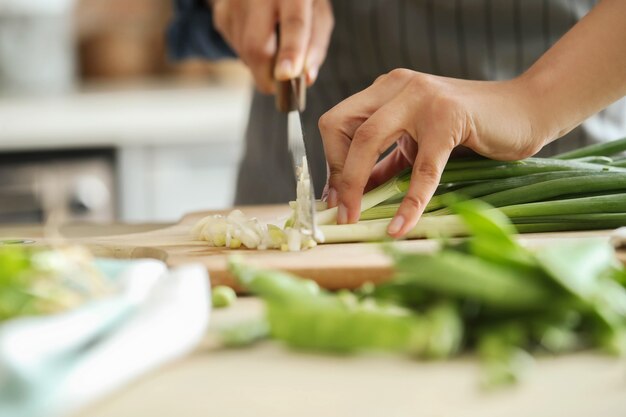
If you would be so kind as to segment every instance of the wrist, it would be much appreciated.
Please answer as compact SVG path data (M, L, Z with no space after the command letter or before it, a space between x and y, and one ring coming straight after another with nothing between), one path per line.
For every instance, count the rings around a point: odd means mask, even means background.
M561 136L562 127L557 116L554 111L555 107L550 103L549 90L541 80L531 74L525 73L520 76L510 81L521 112L526 115L529 125L530 123L531 140L536 148L540 149Z
M521 90L525 96L537 130L543 137L543 146L563 136L573 129L584 119L576 108L572 111L572 101L568 90L561 87L562 82L559 75L545 67L540 69L532 67L517 79Z

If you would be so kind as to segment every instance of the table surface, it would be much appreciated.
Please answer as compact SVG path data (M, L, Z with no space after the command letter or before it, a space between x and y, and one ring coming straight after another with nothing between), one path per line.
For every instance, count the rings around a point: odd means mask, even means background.
M622 417L626 415L626 361L588 352L558 357L540 357L525 381L515 387L487 393L479 389L479 368L476 359L469 356L446 362L423 362L397 355L368 354L352 356L335 356L292 351L276 342L264 342L249 348L229 350L221 348L216 338L217 329L235 321L252 319L264 313L262 303L256 298L239 298L233 307L213 312L209 331L204 341L192 354L143 377L80 413L76 417L118 417L135 416L168 417L178 415L186 417L217 415L221 417L272 416L344 416L357 414L361 416L456 416L496 417L585 416ZM36 237L40 232L37 226L3 228L0 224L0 229L15 235ZM80 236L101 232L96 225L69 225L64 229ZM115 233L130 233L149 230L160 225L116 225Z
M243 297L231 308L214 312L210 332L205 341L194 353L141 379L81 413L76 417L115 417L136 416L169 417L177 415L188 417L215 415L222 417L270 416L275 417L312 416L456 416L496 417L583 416L623 417L626 413L626 362L597 354L587 353L539 359L526 379L516 387L489 392L479 389L479 370L477 361L472 356L445 362L421 362L407 357L379 355L335 356L292 351L276 342L264 342L248 348L229 350L220 348L213 334L217 328L235 320L243 320L263 314L260 300Z

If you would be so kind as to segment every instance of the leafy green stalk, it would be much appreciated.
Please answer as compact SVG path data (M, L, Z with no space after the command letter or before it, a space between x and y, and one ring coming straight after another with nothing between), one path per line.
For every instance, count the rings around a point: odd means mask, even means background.
M602 192L604 195L608 192L622 191L626 191L626 173L611 173L595 173L591 175L568 177L550 180L496 192L480 197L480 199L494 207L500 207L518 204L543 201L564 196L575 196L581 192L590 193ZM431 213L436 215L450 214L454 211L450 208L445 208Z
M622 138L617 140L595 144L580 148L554 156L554 158L564 160L590 156L611 156L626 151L626 138Z
M490 389L517 383L527 374L533 363L533 357L523 348L528 342L528 333L519 323L513 322L502 325L495 326L486 330L480 335L477 348L479 356L483 365L483 374L482 387Z
M476 257L449 250L443 250L434 255L393 253L396 272L395 281L406 283L412 283L419 287L441 295L475 300L490 306L506 310L525 310L542 309L551 300L553 293L549 285L537 279L537 274L513 267L495 264Z
M556 158L528 158L524 160L512 161L501 161L484 158L475 158L454 159L447 162L445 169L449 171L453 170L496 167L497 166L508 166L517 165L521 162L542 161L548 161L551 159L558 159ZM578 158L571 158L572 161L587 163L608 164L613 162L611 158L599 155L591 155Z
M455 183L482 180L490 180L522 176L541 173L564 171L611 172L626 172L626 168L617 167L587 162L550 159L530 158L522 161L502 162L493 166L489 164L475 168L461 169L448 169L443 172L440 183ZM375 189L364 194L361 204L361 213L384 202L397 197L408 189L411 174L410 170L406 170ZM328 225L336 223L337 208L332 208L317 213L317 220L319 225ZM428 210L434 209L434 202Z
M366 210L394 197L404 193L408 188L410 173L405 173L393 178L385 183L366 193L364 195L361 202L361 211ZM316 213L316 217L318 225L324 225L335 224L337 219L337 208L335 207Z
M549 216L557 216L563 214L582 214L605 213L622 213L626 212L626 193L570 199L565 200L547 201L506 206L498 209L509 218L524 217Z
M546 172L563 171L581 171L579 170L594 171L626 172L624 168L610 166L606 165L566 160L531 158L524 160L512 163L490 167L459 170L444 171L440 181L444 183L451 182L478 180L487 180L512 177Z
M312 286L305 280L281 272L256 269L235 260L230 263L231 270L245 287L263 298L267 303L267 318L272 336L296 348L328 350L338 352L349 352L365 349L379 349L406 352L424 357L447 357L457 350L461 342L462 324L453 304L445 303L434 306L421 316L408 310L393 306L381 306L369 300L354 304L345 302L341 297L323 291L313 292L306 290Z
M391 219L380 219L382 220L362 221L355 224L331 225L324 225L319 228L324 237L324 243L363 242L388 240L387 228ZM467 236L467 227L458 216L453 216L422 217L416 226L408 233L407 238L428 238L458 236Z

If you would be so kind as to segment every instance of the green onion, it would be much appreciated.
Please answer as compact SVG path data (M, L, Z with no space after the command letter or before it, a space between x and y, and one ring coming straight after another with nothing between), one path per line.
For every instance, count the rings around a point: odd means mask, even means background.
M623 168L591 163L565 160L551 159L529 158L529 159L508 164L491 167L459 170L444 171L440 182L453 182L505 178L544 172L585 170L592 171L626 172L626 169Z
M622 159L613 160L615 161L610 164L611 166L620 167L625 167L626 169L626 158L620 158Z
M519 204L547 200L556 197L571 195L574 196L582 190L587 194L601 192L604 194L609 191L626 191L626 174L618 173L593 173L597 175L580 176L576 177L555 179L507 190L502 191L487 195L481 197L481 200L495 207L500 207L508 205ZM451 208L444 208L432 214L452 214Z
M386 232L390 219L380 219L382 220L362 221L355 224L331 225L321 225L320 229L325 238L324 243L362 242L367 241L382 241L389 238ZM407 237L412 238L431 238L445 236L463 236L467 234L467 229L465 225L459 217L455 215L450 216L422 217L414 229L410 231Z
M622 193L610 195L580 198L564 200L530 203L507 206L499 208L500 211L510 218L522 217L553 216L565 214L622 213L626 213L626 194Z
M557 171L551 172L534 174L489 181L485 181L460 188L451 193L447 193L434 196L428 204L425 212L428 213L446 207L447 203L453 195L461 195L465 197L473 198L530 185L552 180L564 178L572 178L580 176L604 175L605 173L601 171L596 172L588 171ZM371 220L392 217L397 211L399 204L392 203L377 206L363 211L361 220Z
M518 161L492 167L484 167L444 171L441 179L441 183L452 183L468 181L498 179L524 176L532 174L566 171L609 172L621 172L626 173L626 168L617 167L578 161L565 161L550 159L529 158L523 161ZM397 196L407 190L410 182L410 173L406 170L386 183L367 193L362 197L361 212L365 211ZM337 207L317 213L318 224L323 225L336 223ZM435 203L428 208L432 210L437 204L441 204L441 197L435 199ZM484 185L476 184L475 186L482 189L486 189ZM363 219L380 218L377 214L376 218L368 215ZM391 212L386 210L385 214Z
M463 169L486 168L500 166L511 166L518 165L521 163L544 162L550 160L550 158L530 158L519 161L504 161L492 160L484 158L480 159L474 158L469 159L451 160L446 165L445 170L448 171ZM609 164L614 161L609 157L601 155L590 155L582 157L569 159L573 162L589 163L604 164Z
M361 211L365 210L407 191L410 177L410 172L405 172L395 177L364 195L361 204ZM337 207L336 207L316 213L316 217L318 225L324 225L336 223L337 213Z
M528 223L526 224L535 223L553 223L557 222L570 223L576 223L581 222L590 224L595 222L598 223L605 223L626 224L626 212L624 213L600 213L578 214L560 214L556 216L545 216L523 217L519 217L511 219L517 225Z
M626 151L626 138L622 138L617 140L595 144L557 155L553 158L565 160L589 156L608 156L617 154Z

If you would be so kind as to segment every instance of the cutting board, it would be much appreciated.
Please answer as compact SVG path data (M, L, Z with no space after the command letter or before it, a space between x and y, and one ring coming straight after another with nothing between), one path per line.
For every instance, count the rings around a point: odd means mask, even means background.
M131 259L148 257L162 260L172 267L189 263L201 263L206 267L210 274L212 284L236 286L233 278L227 270L227 261L230 255L239 255L254 265L284 270L315 280L322 286L329 289L355 288L368 281L376 283L389 279L393 275L390 260L381 252L379 243L355 243L320 245L312 249L300 252L282 252L278 250L237 250L209 247L206 242L194 240L190 232L194 224L205 216L222 212L199 212L184 216L177 224L158 230L143 233L91 238L75 241L87 246L95 255L112 258ZM564 232L520 235L519 240L528 245L548 245L563 240L591 237L608 237L611 231L587 231L585 232ZM286 205L282 206L254 206L241 208L247 216L256 217L261 221L275 223L277 219L289 216L290 210ZM434 251L439 243L433 240L411 240L396 243L403 249L423 252Z

